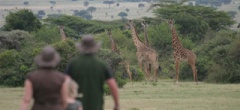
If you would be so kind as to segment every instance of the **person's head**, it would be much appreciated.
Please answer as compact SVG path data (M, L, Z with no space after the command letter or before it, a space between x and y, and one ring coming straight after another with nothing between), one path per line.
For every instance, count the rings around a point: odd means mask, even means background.
M88 35L84 35L82 38L81 42L79 43L77 43L77 49L81 52L79 53L88 54L93 54L97 53L101 46L101 43L100 42L96 42L93 36L89 34Z
M68 97L74 98L78 96L78 85L75 81L71 79L68 83L67 86L68 84Z
M37 66L40 67L44 67L53 68L57 66L59 64L60 60L60 56L58 52L51 46L45 46L42 50L40 54L36 56L34 60Z

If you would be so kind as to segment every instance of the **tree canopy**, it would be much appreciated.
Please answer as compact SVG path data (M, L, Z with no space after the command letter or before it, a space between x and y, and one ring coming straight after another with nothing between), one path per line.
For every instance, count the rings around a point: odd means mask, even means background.
M212 30L218 31L218 30L222 29L227 28L233 24L234 24L234 22L230 16L225 12L221 11L217 11L215 8L200 6L186 6L180 5L176 4L178 5L166 5L162 7L155 9L154 12L157 17L165 19L173 18L175 20L176 24L180 25L180 27L179 29L181 34L193 34L198 36L202 36L203 35L207 32L208 28Z
M38 30L41 26L41 23L37 17L35 16L34 15L32 11L25 9L21 9L23 10L20 10L16 12L10 12L9 15L7 15L5 19L6 23L3 27L5 31L6 30L8 31L12 30L16 30L16 29L28 31L29 32Z

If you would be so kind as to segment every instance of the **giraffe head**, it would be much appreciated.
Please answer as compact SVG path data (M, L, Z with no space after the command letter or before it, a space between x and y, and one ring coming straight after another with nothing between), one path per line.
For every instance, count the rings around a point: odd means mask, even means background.
M125 28L128 29L130 29L133 25L133 21L131 20L130 19L126 25L125 23Z
M106 29L107 35L111 35L112 33L111 34L111 29Z
M64 27L65 26L62 25L58 26L58 28L63 29Z
M170 28L171 30L174 26L174 22L176 22L172 19L169 19L168 22Z
M144 19L141 23L141 24L145 29L147 26L147 24L145 20Z

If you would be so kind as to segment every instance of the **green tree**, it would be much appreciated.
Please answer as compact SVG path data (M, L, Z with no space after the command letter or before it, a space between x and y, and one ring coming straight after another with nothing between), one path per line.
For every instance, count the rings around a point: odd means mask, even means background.
M34 37L34 39L38 42L44 42L48 44L50 44L61 40L60 34L59 33L59 29L57 27L51 26L44 26L36 32L33 33Z
M234 24L234 22L230 16L225 12L221 11L217 11L216 9L209 7L197 6L193 6L173 5L164 5L164 7L155 9L154 11L155 15L159 18L162 18L167 19L172 18L175 20L176 24L180 25L180 27L179 29L181 34L189 34L189 33L193 35L201 36L207 32L208 27L212 30L218 30L226 28Z
M110 9L110 5L111 5L115 3L113 0L107 0L102 2L104 3L102 4L108 4L109 6Z
M53 6L54 5L56 4L56 1L49 1L49 4L50 2Z
M24 1L23 3L26 7L27 5L28 7L29 3L28 1Z
M128 14L124 12L120 12L119 14L118 12L118 16L122 17L122 20L124 20L127 15L128 17Z
M4 26L3 25L4 30L10 31L11 30L17 30L15 29L24 30L29 32L33 31L37 31L41 26L41 22L37 19L36 15L35 17L32 11L25 9L21 9L23 10L20 10L14 13L15 12L10 12L9 15L6 16L5 20L6 22Z
M84 6L86 6L86 8L89 4L89 2L88 1L84 1Z
M33 37L27 32L18 30L14 30L12 31L0 32L0 53L2 49L3 50L7 50L14 49L19 51L20 50L24 47L26 46L30 46L28 45L31 41L30 39Z
M139 3L138 6L138 8L142 8L141 9L145 7L145 5L141 3Z
M130 11L127 7L126 10L126 12L129 12Z
M88 7L87 10L88 11L91 13L92 16L92 13L96 11L96 7L90 6L92 7Z
M197 63L198 75L200 79L204 79L208 81L208 82L221 83L239 83L240 81L239 79L240 73L238 68L240 67L239 53L240 49L240 34L230 30L220 30L212 39L208 40L203 44L195 49L198 57ZM188 71L184 71L185 74Z
M90 13L86 10L79 10L81 11L76 11L74 12L75 14L76 15L88 20L92 18L92 14L91 16Z

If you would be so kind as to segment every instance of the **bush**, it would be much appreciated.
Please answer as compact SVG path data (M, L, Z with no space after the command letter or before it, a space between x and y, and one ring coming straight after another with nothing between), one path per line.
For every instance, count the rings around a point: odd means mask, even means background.
M201 46L197 48L196 52L198 55L198 60L197 64L198 72L200 75L199 79L204 79L208 82L219 83L236 83L240 82L240 73L238 68L240 67L239 57L240 55L238 54L240 51L239 46L240 48L240 34L233 31L227 30L221 30L223 31L219 31L216 35L215 38L211 39Z
M130 69L132 73L132 80L135 81L141 81L145 80L145 76L143 71L139 68L138 68L135 66L131 66Z
M18 29L20 30L24 30L29 32L36 31L41 27L41 23L33 13L32 11L25 9L21 9L23 10L20 10L14 13L12 12L9 13L9 15L7 15L5 20L6 22L7 23L3 26L6 31L14 30Z
M14 49L19 51L24 47L28 47L30 43L31 45L32 41L31 43L32 36L27 32L18 30L14 30L12 31L4 31L0 32L0 51L3 50L10 49Z

